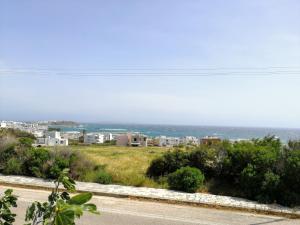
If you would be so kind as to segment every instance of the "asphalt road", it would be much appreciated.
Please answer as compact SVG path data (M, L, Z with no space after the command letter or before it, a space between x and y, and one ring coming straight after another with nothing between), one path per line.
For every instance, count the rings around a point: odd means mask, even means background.
M102 215L99 216L86 213L83 217L78 220L76 224L89 225L171 225L254 225L300 225L300 220L293 220L281 217L256 214L234 211L213 209L182 205L171 204L146 201L133 200L122 198L105 197L99 196L94 196L92 201L96 204ZM49 192L45 191L17 188L13 188L15 194L19 196L18 204L18 208L15 210L18 216L15 224L19 225L24 224L24 217L27 206L35 200L43 201L47 199ZM9 187L0 186L0 194Z

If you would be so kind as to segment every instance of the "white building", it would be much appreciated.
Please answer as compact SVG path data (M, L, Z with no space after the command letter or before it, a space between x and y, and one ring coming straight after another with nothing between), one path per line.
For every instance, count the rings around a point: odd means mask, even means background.
M38 137L36 141L35 145L46 146L68 146L68 139L65 139L60 136L60 132L56 131L50 131L45 134L45 137Z
M46 136L53 138L57 138L57 139L61 138L60 132L58 131L48 131L46 134Z
M41 137L45 134L43 133L48 130L48 126L42 125L38 123L34 122L33 123L25 122L7 121L1 121L0 127L3 128L7 128L18 129L22 131L28 132L33 134L37 137Z
M62 132L61 136L64 138L69 139L75 140L79 140L79 137L82 136L81 132L77 131L68 131L66 132Z
M169 147L178 146L180 143L180 138L176 137L169 137L165 136L162 136L158 137L158 145L162 147L166 146Z
M7 123L3 121L1 121L0 127L2 128L6 128L7 127Z
M104 134L98 133L88 133L84 135L84 143L89 144L100 144L104 143Z
M114 140L113 134L111 133L105 133L104 136L104 141L110 141Z
M38 138L43 137L45 132L42 130L36 130L32 132L33 135Z
M197 137L191 136L187 136L180 138L180 143L185 145L190 144L196 145L199 144L199 141Z

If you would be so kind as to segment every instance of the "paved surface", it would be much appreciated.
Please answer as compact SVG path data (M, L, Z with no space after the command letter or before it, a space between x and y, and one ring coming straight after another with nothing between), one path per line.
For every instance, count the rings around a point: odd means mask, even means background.
M132 200L124 198L119 198L98 196L94 196L92 200L97 206L102 215L98 216L87 213L79 220L77 224L88 225L171 225L254 225L300 225L300 220L295 220L279 217L240 212L188 206L183 206L171 204L143 201ZM35 200L43 201L46 200L50 192L41 190L36 190L17 188L13 188L15 194L19 196L17 212L18 216L15 224L18 225L24 224L24 214L29 204ZM3 193L4 190L8 188L0 185L0 193Z
M278 205L274 205L260 204L254 201L250 201L245 199L232 197L228 196L222 196L210 194L200 193L195 193L193 194L173 191L164 189L159 189L140 187L135 187L116 185L103 185L95 183L81 182L76 182L76 189L80 191L88 191L100 195L119 196L128 197L126 196L140 197L152 199L168 200L188 203L205 204L215 206L231 207L235 208L256 210L277 213L283 213L296 214L300 215L300 209L293 209L286 207ZM53 188L53 183L49 181L37 178L20 176L5 176L0 174L0 182L7 183L12 185L15 184L19 185L26 186L44 187Z

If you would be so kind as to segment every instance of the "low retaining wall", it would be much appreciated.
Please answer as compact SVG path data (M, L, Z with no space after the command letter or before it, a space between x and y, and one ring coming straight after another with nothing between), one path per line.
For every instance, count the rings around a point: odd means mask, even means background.
M163 189L148 188L142 187L136 187L116 185L104 185L95 183L81 182L76 182L76 190L80 192L91 192L97 195L102 195L118 197L130 197L174 202L195 204L204 205L215 207L219 207L243 210L261 212L271 214L291 215L291 216L300 218L300 209L296 208L282 207L284 206L273 204L260 204L257 202L235 197L223 196L201 193L186 193ZM0 183L13 186L28 187L32 188L47 189L53 188L53 184L52 181L37 178L20 176L5 176L0 174Z

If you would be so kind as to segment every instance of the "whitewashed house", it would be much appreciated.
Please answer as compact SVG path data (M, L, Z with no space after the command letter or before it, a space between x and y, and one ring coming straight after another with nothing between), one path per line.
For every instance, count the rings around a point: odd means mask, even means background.
M178 146L180 143L180 138L178 137L173 137L162 136L158 137L159 142L158 140L158 142L159 146L164 147L169 147Z
M2 128L6 128L7 127L7 123L3 121L1 121L0 127Z
M60 132L56 131L50 131L45 134L45 137L38 137L36 140L35 145L38 146L68 146L68 139L65 139L60 136Z
M180 143L185 145L189 144L198 145L199 143L199 141L197 137L191 136L187 136L180 138Z
M84 143L89 144L100 144L104 143L104 134L98 133L88 133L84 135Z
M39 138L43 137L45 132L42 130L34 130L36 131L32 131L32 133L35 137Z
M62 133L63 138L75 140L79 140L79 137L82 136L81 132L77 131L67 131Z
M104 141L110 141L114 140L112 133L105 133L104 136Z

